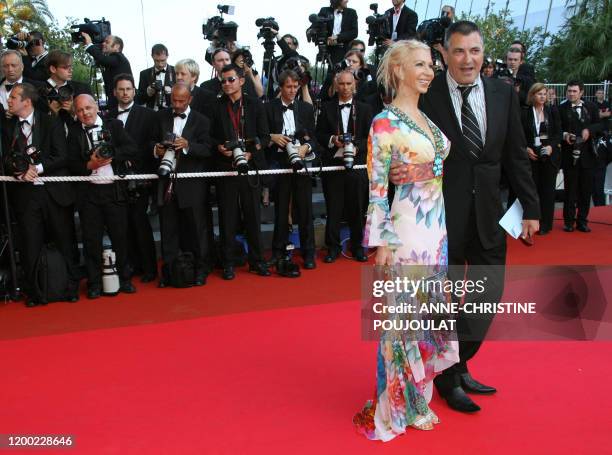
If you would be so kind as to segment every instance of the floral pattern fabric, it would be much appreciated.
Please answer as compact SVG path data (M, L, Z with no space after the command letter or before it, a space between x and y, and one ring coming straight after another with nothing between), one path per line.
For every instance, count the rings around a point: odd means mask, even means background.
M450 143L440 130L426 116L434 141L413 121L399 110L390 107L374 118L368 141L368 170L370 186L370 196L364 243L365 247L388 246L393 252L394 264L409 270L405 273L418 273L431 279L445 280L447 263L447 240L440 163L449 153ZM384 333L378 345L375 397L352 419L358 430L370 439L387 441L404 432L407 426L428 422L437 423L437 418L427 405L431 399L433 378L440 372L459 361L456 337L446 332L426 331L417 335L412 332ZM391 208L388 201L388 178L392 161L400 161L408 165L408 182L397 187ZM411 299L404 295L391 297L402 304ZM412 298L417 302L432 296L419 294Z

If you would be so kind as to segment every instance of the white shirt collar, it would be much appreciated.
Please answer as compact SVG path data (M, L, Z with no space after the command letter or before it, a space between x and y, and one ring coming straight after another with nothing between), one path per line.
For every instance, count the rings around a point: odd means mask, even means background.
M98 115L96 118L96 122L93 124L97 127L102 127L103 123L102 118ZM86 125L84 124L82 124L83 128L86 128Z
M184 112L185 116L186 115L185 119L180 119L182 120L186 120L189 115L191 111L191 109L189 105L186 110ZM176 111L173 111L173 115L174 113Z
M54 88L62 87L67 85L68 83L68 81L63 81L65 82L61 85L59 85L51 78L49 78L46 82Z
M10 84L10 85L14 85L18 83L23 83L23 76L21 76L18 80L12 83L7 80L9 79L5 79L3 83L3 85Z
M120 106L118 106L118 111L124 111L128 109L131 109L134 105L135 104L134 99L127 107L123 108Z
M450 72L450 71L446 70L446 77L449 88L451 91L456 90L457 90L460 84L459 83L455 81ZM479 74L473 84L470 85L474 85L477 87L482 88L483 83L481 78Z
M346 101L340 101L339 99L338 103L339 105L342 104L353 104L353 98L350 99Z
M34 112L33 110L28 117L25 118L19 117L19 121L27 121L30 126L34 125L33 124Z
M282 105L286 107L290 105L290 104L294 104L295 103L295 99L289 103L285 103L285 102L282 98L281 96L281 99Z
M33 58L34 61L37 62L44 58L48 54L48 50L44 50L41 54Z

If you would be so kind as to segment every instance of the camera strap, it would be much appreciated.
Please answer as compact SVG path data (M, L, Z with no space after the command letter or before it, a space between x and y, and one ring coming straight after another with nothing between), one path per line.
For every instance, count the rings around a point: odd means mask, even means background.
M355 135L356 129L356 114L355 99L353 98L350 109L349 120L347 124L347 131L344 131L343 121L342 114L342 110L339 103L337 107L338 113L338 117L337 134L338 136L343 133L349 133L349 128L351 120L353 124L353 129L352 134Z
M242 97L241 96L238 112L234 112L233 107L231 100L228 100L227 108L228 114L232 123L236 137L236 139L244 138L245 116Z

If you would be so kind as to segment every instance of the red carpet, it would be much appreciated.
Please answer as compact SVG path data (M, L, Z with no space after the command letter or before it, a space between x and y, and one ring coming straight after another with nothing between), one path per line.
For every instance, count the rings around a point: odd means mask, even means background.
M386 444L367 441L352 430L351 417L373 393L375 344L361 342L359 328L359 264L344 259L332 265L321 264L298 280L255 277L242 272L232 284L214 277L201 289L157 291L153 286L140 286L138 295L28 309L14 302L0 308L0 357L3 361L0 434L72 434L77 445L67 453L110 454L374 453L485 453L490 454L605 453L609 444L612 398L606 391L606 379L612 375L612 343L566 342L487 342L471 366L475 376L500 388L495 396L476 398L484 410L473 416L450 411L435 395L432 405L443 422L432 432L409 431L406 435ZM509 263L609 264L612 226L592 223L592 234L564 233L558 228L548 236L538 237L531 249L510 241ZM612 224L612 208L594 209L592 219ZM31 453L63 453L59 451L36 450Z

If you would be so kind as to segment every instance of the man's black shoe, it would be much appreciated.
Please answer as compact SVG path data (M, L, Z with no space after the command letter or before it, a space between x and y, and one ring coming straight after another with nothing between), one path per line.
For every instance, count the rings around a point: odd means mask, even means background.
M197 272L194 281L194 286L202 286L206 284L207 280L207 274L204 272Z
M591 229L585 224L577 224L577 225L576 229L581 232L587 233L591 232Z
M276 266L278 261L283 257L282 254L278 253L274 253L266 263L266 266L269 267L274 267Z
M295 278L300 277L301 273L298 265L286 259L280 259L276 264L276 269L279 275L285 277L291 278Z
M572 232L574 231L574 227L571 225L565 224L563 230L566 232Z
M538 235L545 235L549 233L551 231L548 229L541 229L538 231Z
M316 268L316 263L314 257L308 257L304 258L303 268L306 269L311 270Z
M75 302L79 301L79 296L78 292L74 292L76 293L69 293L66 297L66 301L72 303L77 303Z
M226 266L228 267L224 267L222 273L222 278L225 280L232 280L235 278L235 274L234 270L232 266Z
M136 288L134 286L131 281L127 280L129 281L125 281L120 284L119 291L120 293L124 293L131 294L136 292Z
M461 384L464 391L469 393L484 394L494 394L497 390L493 387L485 385L477 381L471 377L470 373L465 373L460 375Z
M361 262L367 262L368 260L367 254L366 256L362 248L353 251L353 257L356 261Z
M157 278L157 274L155 273L146 273L142 275L140 279L141 283L148 283L153 281Z
M475 403L471 399L460 386L455 386L450 392L443 396L443 397L451 408L460 412L469 413L479 411L481 408Z
M272 274L271 273L265 264L265 263L262 262L251 265L249 265L249 272L255 273L260 276L269 276Z
M339 251L335 250L328 250L328 254L325 256L324 261L326 263L331 263L335 262L338 257L339 253Z
M101 288L96 287L92 287L87 290L87 298L90 299L96 299L100 297L101 295Z
M32 299L28 298L26 301L25 306L29 308L35 307L39 305L40 304L36 301Z

